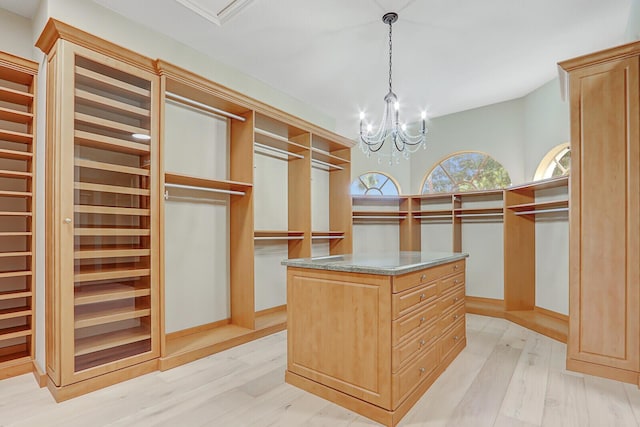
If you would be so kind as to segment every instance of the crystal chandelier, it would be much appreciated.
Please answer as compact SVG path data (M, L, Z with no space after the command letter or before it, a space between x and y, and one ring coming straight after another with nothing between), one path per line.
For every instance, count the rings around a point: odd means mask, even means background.
M391 12L383 15L382 21L389 26L389 77L388 82L389 90L384 99L385 103L382 120L374 133L372 124L365 124L365 113L360 111L360 140L359 144L364 153L369 157L373 152L381 156L390 156L389 164L393 164L394 159L399 162L399 154L406 158L422 146L426 149L426 111L422 111L420 132L416 135L409 134L406 129L406 124L399 122L399 103L396 95L392 89L392 24L396 22L399 16L395 13ZM389 153L380 152L387 140L389 140Z

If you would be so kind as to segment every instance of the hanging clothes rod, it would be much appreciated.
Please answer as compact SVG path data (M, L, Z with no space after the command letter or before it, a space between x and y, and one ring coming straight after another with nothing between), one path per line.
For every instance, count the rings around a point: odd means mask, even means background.
M271 151L276 153L294 157L299 159L303 159L304 157L305 156L299 154L280 149L256 142L254 142L254 147L256 147L265 150Z
M165 96L170 100L178 102L207 112L216 114L220 115L244 122L247 120L243 117L205 104L182 96L168 91L166 91Z
M421 219L451 219L452 217L452 215L448 215L444 214L446 215L425 215L415 216L412 218Z
M556 209L552 209L532 210L528 211L514 212L516 216L517 215L521 215L538 214L545 213L564 212L568 212L568 208L554 208Z
M473 214L456 214L455 216L459 218L474 217L494 217L503 216L503 213L477 213Z
M312 163L315 163L320 165L325 166L329 168L333 168L339 170L343 170L343 167L339 166L329 163L315 159L312 159Z
M164 188L173 188L186 189L219 193L244 196L246 192L238 191L228 190L203 187L188 185L178 184L166 183ZM168 199L169 196L168 191L165 190L165 199Z
M305 238L302 236L275 236L273 237L262 236L258 237L254 237L254 240L302 240Z
M360 219L364 220L368 219L375 220L401 220L406 219L406 216L375 216L357 215L353 215L352 218L355 219Z

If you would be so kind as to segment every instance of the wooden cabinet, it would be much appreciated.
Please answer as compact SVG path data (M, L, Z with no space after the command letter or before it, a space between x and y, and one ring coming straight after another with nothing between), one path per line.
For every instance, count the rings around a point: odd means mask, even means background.
M640 367L640 100L640 43L634 43L563 62L559 65L568 72L571 115L571 131L572 167L570 202L570 329L567 360L568 368L637 384Z
M47 268L47 370L50 388L57 400L61 400L156 367L154 359L159 355L158 332L158 266L157 241L158 183L157 122L158 78L149 68L151 61L135 63L119 60L60 38L48 48L48 124L47 141L48 183L47 206L48 215Z
M34 353L34 253L35 249L34 222L34 155L35 95L37 64L0 51L0 379L31 372Z
M457 261L398 276L328 271L288 267L288 363L286 381L389 426L396 425L446 367L465 346L464 294L465 260Z

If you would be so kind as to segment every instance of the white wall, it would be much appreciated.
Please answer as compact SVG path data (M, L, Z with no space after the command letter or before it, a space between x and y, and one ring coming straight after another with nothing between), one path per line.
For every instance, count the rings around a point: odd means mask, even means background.
M537 167L540 162L550 149L558 145L569 141L569 103L562 101L559 79L555 78L549 82L524 97L524 137L525 141L524 150L524 181L532 181Z
M21 16L0 8L0 51L8 52L14 55L29 59L34 59L34 50L32 38L32 29L30 20Z

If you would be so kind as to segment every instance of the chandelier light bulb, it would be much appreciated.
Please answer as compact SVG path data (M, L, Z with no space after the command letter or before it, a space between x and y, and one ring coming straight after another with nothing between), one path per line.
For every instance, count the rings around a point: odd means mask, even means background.
M399 16L395 13L391 12L385 14L382 18L383 23L389 26L389 68L388 91L384 98L384 108L382 120L374 132L372 124L364 122L365 115L363 111L360 112L360 147L368 156L372 153L377 153L379 157L399 158L399 154L406 158L422 146L426 148L426 111L421 111L421 121L418 134L408 134L407 129L407 124L400 121L399 112L400 105L397 97L392 88L392 24L396 22ZM388 149L382 150L385 143ZM390 160L389 164L395 163Z

